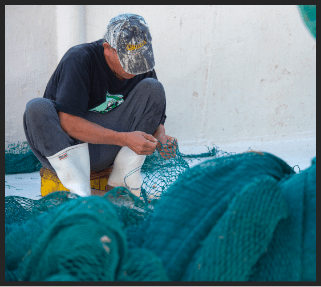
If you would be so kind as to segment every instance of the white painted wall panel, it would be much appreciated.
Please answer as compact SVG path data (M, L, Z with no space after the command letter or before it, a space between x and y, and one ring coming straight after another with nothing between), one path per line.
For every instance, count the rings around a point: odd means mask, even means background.
M11 142L24 141L25 137L23 129L22 120L23 115L27 102L33 98L38 97L42 97L47 83L57 64L57 59L55 6L11 5L6 5L5 8L5 142Z

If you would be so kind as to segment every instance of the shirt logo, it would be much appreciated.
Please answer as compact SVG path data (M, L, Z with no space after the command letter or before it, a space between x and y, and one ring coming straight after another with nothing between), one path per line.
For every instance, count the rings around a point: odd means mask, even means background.
M100 105L94 108L89 110L97 113L105 113L115 108L124 102L123 96L121 95L112 95L107 92L106 97L106 101Z
M146 44L147 43L146 38L145 40L137 45L127 44L126 49L130 51L132 51L140 48Z

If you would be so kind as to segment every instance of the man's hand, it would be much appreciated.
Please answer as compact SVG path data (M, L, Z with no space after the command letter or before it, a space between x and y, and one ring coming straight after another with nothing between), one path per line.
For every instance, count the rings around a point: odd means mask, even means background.
M126 146L127 146L137 154L140 155L148 155L152 154L155 150L157 145L157 141L153 136L140 131L133 131L135 132L130 132L126 133Z
M176 156L177 142L176 138L169 136L165 134L165 129L163 125L160 125L156 131L153 136L159 141L157 145L157 149L161 156L165 159L169 159Z

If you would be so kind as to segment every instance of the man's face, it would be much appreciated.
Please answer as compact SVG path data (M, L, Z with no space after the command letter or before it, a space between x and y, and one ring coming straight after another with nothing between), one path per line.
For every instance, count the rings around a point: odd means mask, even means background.
M107 43L103 43L105 59L106 59L107 63L111 69L116 75L117 76L124 79L130 79L134 77L135 75L127 73L122 67L119 60L116 50L110 47L111 46Z

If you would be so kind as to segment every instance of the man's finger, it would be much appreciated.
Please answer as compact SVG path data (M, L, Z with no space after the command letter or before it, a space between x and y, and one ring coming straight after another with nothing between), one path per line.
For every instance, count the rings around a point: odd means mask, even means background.
M143 152L149 152L147 153L151 154L155 151L157 146L157 142L152 142L148 140L147 139L143 146L142 149L143 147Z
M154 143L154 142L157 143L158 142L157 139L152 136L153 135L147 134L146 133L142 135L148 140Z

